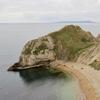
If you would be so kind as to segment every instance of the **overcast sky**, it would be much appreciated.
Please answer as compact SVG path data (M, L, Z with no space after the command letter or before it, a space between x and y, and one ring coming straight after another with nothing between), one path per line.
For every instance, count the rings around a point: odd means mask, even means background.
M0 0L0 22L51 22L71 20L89 20L98 22L99 21L100 23L100 0Z

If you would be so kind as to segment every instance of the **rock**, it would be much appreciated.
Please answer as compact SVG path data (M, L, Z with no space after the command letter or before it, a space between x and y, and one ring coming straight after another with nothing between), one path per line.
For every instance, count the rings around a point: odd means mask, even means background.
M56 55L54 51L54 44L52 38L48 36L43 36L45 37L41 37L41 38L29 41L24 47L20 56L19 62L14 64L13 66L8 69L9 71L13 70L26 69L31 67L44 66L48 66L50 63L51 62L55 60L56 59Z
M78 53L81 51L81 54L83 51L81 50L86 49L93 45L95 41L95 39L90 32L87 32L81 29L81 27L72 25L67 25L69 26L66 26L60 30L55 32L53 32L43 37L33 40L27 42L22 51L20 56L19 61L20 62L16 63L7 70L21 70L36 67L45 66L49 66L52 62L56 60L71 61L75 61L75 59Z
M15 63L14 65L9 68L8 67L8 71L16 71L18 66L19 67L20 67L19 63Z

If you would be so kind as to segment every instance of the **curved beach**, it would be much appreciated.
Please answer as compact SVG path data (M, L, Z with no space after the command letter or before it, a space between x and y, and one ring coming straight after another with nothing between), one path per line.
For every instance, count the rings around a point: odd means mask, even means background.
M81 95L82 93L81 97L77 97L79 96L75 97L78 99L76 100L100 100L100 99L97 99L95 88L91 82L92 82L91 78L89 81L89 76L86 77L85 75L87 75L87 73L83 73L83 70L86 70L86 69L88 70L90 69L87 69L87 67L85 66L86 68L85 69L83 67L84 65L76 64L71 62L67 63L61 61L57 61L53 63L56 67L57 68L61 70L65 73L66 73L66 72L71 74L74 78L76 80L77 80L80 86L80 88L82 92Z

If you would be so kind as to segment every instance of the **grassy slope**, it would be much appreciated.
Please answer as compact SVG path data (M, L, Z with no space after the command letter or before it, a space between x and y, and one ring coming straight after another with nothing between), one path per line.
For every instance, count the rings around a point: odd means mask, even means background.
M50 34L49 35L54 39L55 45L55 51L57 55L57 58L61 59L70 60L74 60L75 57L78 52L79 51L92 45L93 45L94 39L94 38L91 34L90 32L87 32L81 29L79 26L69 25L70 26L66 26L62 29L60 31L54 32Z

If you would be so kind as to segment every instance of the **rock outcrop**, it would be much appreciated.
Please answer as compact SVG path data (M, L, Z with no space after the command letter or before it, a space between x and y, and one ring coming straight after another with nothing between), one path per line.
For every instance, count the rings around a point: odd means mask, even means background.
M52 38L49 36L44 36L46 37L42 37L38 39L30 41L25 45L22 51L20 58L20 65L25 66L30 65L28 66L32 65L36 65L34 64L39 63L41 62L42 63L43 62L56 60L55 59L54 44Z
M96 44L84 50L79 56L77 60L78 63L83 63L81 64L89 65L97 69L100 69L100 42L96 42L98 43L94 43Z
M71 61L76 61L81 63L90 64L97 59L98 59L99 56L98 55L97 52L100 51L99 47L100 47L97 42L95 37L93 37L91 33L85 31L78 26L71 25L67 25L69 26L66 26L60 30L49 34L43 37L33 40L29 41L24 47L21 53L19 60L19 62L14 64L13 66L8 69L9 70L18 70L30 68L35 67L46 66L50 66L51 63L56 60ZM95 55L96 53L97 55Z
M14 64L13 66L8 69L9 70L19 70L28 68L33 67L45 66L49 66L50 62L54 61L56 59L56 55L54 51L54 44L52 38L49 36L43 36L45 37L41 37L41 38L29 41L24 47L20 56L19 62Z
M67 25L69 26L66 26L60 30L52 33L48 35L50 35L54 41L55 46L55 50L57 57L57 59L68 61L74 61L77 53L80 51L82 51L82 50L87 48L93 45L95 41L95 39L90 32L84 31L81 27L72 25Z

